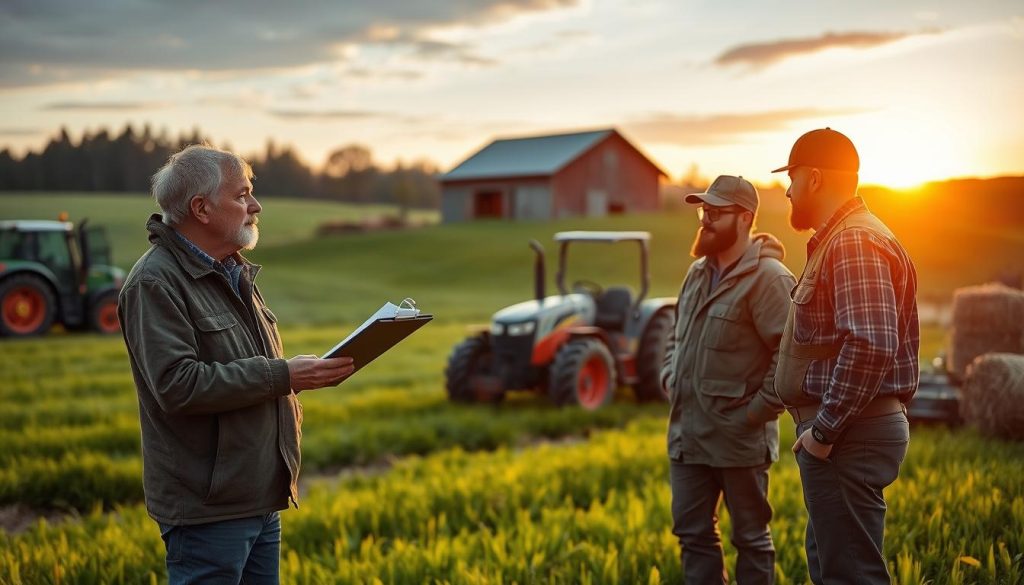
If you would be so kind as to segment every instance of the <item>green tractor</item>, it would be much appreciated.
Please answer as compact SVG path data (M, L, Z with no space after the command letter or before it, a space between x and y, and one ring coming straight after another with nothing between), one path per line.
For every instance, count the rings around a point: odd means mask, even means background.
M560 295L545 296L544 249L535 241L529 242L535 253L535 299L507 307L494 314L489 328L480 331L458 344L450 355L445 373L448 396L454 402L493 402L501 400L508 390L527 389L541 391L557 405L577 404L585 409L594 410L609 402L618 386L631 384L639 401L662 400L666 398L660 382L660 374L668 337L674 324L675 298L645 298L649 285L648 252L649 232L624 232L572 231L556 233L555 240L560 244L559 265L556 280ZM621 242L638 244L640 255L640 290L638 296L627 286L603 286L588 280L577 280L569 290L565 284L569 245L584 243L613 244Z
M112 265L110 246L103 228L90 226L85 219L76 226L65 221L27 220L2 220L0 224L0 336L17 337L44 334L56 322L70 329L91 329L104 333L115 333L120 331L116 310L118 293L125 276L124 271Z

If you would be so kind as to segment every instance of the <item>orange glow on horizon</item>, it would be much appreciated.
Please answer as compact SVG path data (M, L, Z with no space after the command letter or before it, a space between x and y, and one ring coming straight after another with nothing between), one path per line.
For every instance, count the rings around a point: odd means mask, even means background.
M878 115L867 115L860 118L853 127L857 129L856 135L851 136L857 147L861 160L861 183L878 185L898 190L906 190L921 186L927 182L972 175L972 157L964 140L957 138L961 133L948 121L948 117L939 112L927 112L919 111L911 115L890 113Z

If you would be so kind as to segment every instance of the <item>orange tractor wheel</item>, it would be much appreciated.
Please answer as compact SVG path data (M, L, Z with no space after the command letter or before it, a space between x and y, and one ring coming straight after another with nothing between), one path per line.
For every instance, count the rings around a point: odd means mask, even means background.
M42 334L52 326L56 313L56 298L46 282L39 277L27 274L16 274L0 282L0 334L7 336L29 336Z
M603 342L595 338L580 338L571 340L560 348L550 369L550 379L548 389L550 398L558 405L577 404L587 410L595 410L611 401L617 386L617 372L611 353Z
M101 295L93 304L90 308L89 318L91 328L96 331L105 334L114 334L120 332L120 326L117 314L117 309L118 293L114 290Z

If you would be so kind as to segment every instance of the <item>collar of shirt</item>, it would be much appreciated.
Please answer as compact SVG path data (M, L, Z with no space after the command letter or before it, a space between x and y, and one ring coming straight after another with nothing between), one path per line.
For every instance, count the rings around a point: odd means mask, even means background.
M226 276L234 291L239 294L239 288L238 284L242 266L233 255L227 257L222 261L218 261L197 246L189 239L175 229L174 233L185 246L202 261L215 270Z
M743 259L743 255L728 266L721 270L719 270L717 262L708 257L707 265L710 270L710 286L709 288L712 292L717 286L739 263Z
M861 197L857 196L843 204L815 233L810 239L807 244L807 257L810 258L814 251L825 237L829 230L853 212L862 208L866 209L866 206Z

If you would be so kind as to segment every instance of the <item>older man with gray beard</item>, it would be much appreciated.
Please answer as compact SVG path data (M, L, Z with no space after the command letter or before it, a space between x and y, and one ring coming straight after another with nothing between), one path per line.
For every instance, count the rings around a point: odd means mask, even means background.
M163 213L152 215L147 225L151 247L134 265L119 296L118 314L138 394L142 436L143 478L147 510L158 524L165 546L169 583L277 584L279 580L280 511L297 501L302 410L297 398L299 391L340 384L354 369L351 358L319 359L310 355L285 360L275 318L254 281L259 269L238 252L252 249L259 239L258 215L263 209L254 196L251 167L236 154L196 144L176 154L153 177L153 194Z

